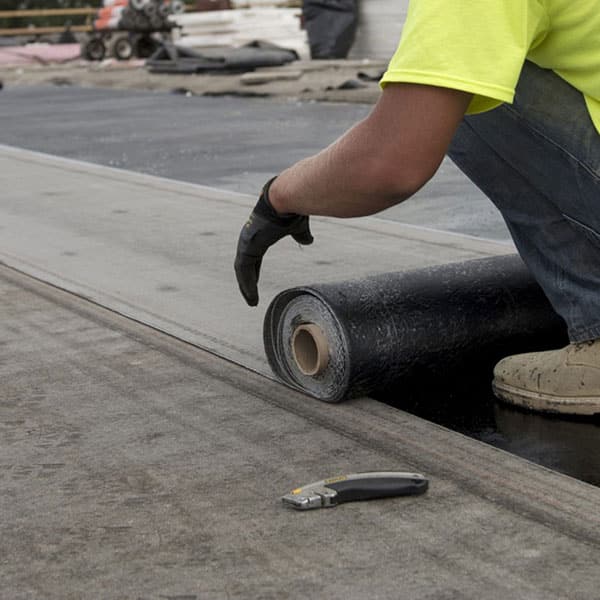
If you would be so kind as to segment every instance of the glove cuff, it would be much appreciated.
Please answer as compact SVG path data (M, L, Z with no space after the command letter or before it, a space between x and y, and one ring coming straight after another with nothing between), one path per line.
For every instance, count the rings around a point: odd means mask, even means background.
M301 215L293 213L288 213L281 215L277 213L271 204L269 198L269 190L276 177L272 177L264 186L258 201L253 212L270 221L279 225L287 225L291 223Z

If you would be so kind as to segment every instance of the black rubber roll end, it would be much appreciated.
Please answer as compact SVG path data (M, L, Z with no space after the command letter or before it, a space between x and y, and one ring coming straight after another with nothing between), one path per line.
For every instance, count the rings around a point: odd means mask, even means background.
M263 326L263 339L266 356L272 370L282 381L291 387L326 402L335 403L348 399L352 390L350 383L350 362L351 354L348 347L347 335L342 325L316 290L309 288L294 288L283 292L274 298L267 310ZM329 350L328 363L324 371L308 376L297 363L292 346L295 331L300 327L316 323L326 338Z
M264 346L271 369L287 384L324 401L335 402L358 396L394 397L397 405L402 398L425 397L429 392L450 396L468 389L490 388L494 363L508 355L561 347L568 343L565 323L553 310L545 296L517 255L509 255L455 263L406 272L384 274L363 279L332 284L316 284L279 293L268 308L264 324ZM326 369L313 375L299 368L291 347L294 330L307 323L316 325L328 339L329 361Z

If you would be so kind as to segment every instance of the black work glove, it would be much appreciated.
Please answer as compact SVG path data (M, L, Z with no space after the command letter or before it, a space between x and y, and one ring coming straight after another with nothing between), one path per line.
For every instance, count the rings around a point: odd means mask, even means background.
M293 214L278 215L269 202L268 191L275 177L265 185L254 209L240 233L234 267L240 290L248 305L255 307L258 303L258 292L257 287L262 259L268 248L287 235L291 235L299 244L306 245L312 244L313 237L310 231L308 216Z

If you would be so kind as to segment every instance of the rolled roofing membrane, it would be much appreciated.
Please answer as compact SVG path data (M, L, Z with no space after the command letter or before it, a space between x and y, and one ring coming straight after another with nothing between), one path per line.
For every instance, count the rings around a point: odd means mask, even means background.
M287 384L326 402L338 402L349 398L380 393L408 396L422 387L442 387L447 391L489 383L493 366L500 358L512 354L562 346L568 342L565 323L553 310L545 296L518 256L510 255L474 260L405 272L389 273L352 281L329 284L317 284L289 289L276 296L267 310L264 322L264 346L271 369Z

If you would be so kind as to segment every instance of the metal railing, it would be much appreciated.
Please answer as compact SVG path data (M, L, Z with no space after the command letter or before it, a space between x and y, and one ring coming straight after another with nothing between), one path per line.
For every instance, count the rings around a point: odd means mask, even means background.
M92 17L98 12L97 8L66 8L62 9L26 9L18 10L0 11L0 18L4 19L19 18L53 17L60 16L86 16L86 25L78 25L68 26L68 29L73 32L89 32L93 30L91 22ZM66 25L60 26L53 26L37 27L32 25L26 27L4 28L0 28L0 36L44 35L63 32L67 27Z

